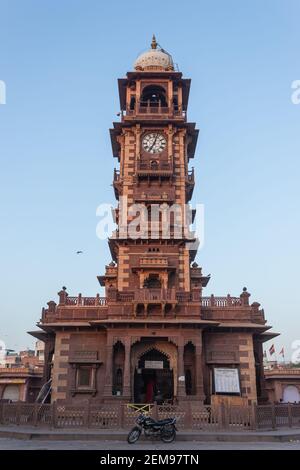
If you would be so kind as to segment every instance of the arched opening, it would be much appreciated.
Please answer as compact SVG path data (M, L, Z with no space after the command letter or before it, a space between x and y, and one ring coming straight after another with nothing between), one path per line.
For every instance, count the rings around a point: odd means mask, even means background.
M186 369L185 372L185 381L186 391L186 395L192 395L192 376L191 371L190 369Z
M300 401L300 395L299 391L297 387L293 385L287 385L289 386L285 386L283 392L283 402L286 403L299 403Z
M195 395L196 391L195 382L195 364L196 360L195 355L195 346L191 343L189 343L185 345L184 350L184 363L185 377L185 381L186 395Z
M152 160L150 163L150 166L151 170L158 170L159 166L158 167L158 162L156 160Z
M168 356L155 348L153 348L143 354L139 359L134 378L134 398L136 403L151 403L156 402L159 404L173 399L174 391L173 372L170 368L170 362Z
M160 86L154 85L150 85L145 87L142 93L141 100L141 107L167 107L166 92L164 88Z
M152 273L145 279L143 287L150 289L159 289L162 287L161 282L161 280L158 274L154 274Z
M119 341L114 345L113 354L113 387L112 394L114 395L121 396L123 392L123 376L125 356L125 350L124 345L120 342Z

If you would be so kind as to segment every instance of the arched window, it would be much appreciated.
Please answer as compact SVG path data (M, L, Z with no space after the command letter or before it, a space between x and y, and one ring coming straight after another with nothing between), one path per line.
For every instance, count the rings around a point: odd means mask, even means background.
M125 349L123 344L119 341L114 345L113 350L113 386L112 391L113 395L122 395L123 391L123 375L125 356Z
M161 281L158 274L149 274L148 278L144 280L144 287L147 288L159 288L159 290L162 286L161 285Z
M155 107L161 106L162 107L167 107L166 91L165 91L163 87L155 85L150 85L146 87L145 87L142 93L141 100L141 106L148 107L146 106Z
M185 372L185 381L186 391L186 395L191 395L192 393L192 379L191 370L189 369L188 368Z
M118 368L116 372L116 379L115 381L116 385L116 389L121 391L122 387L122 376L123 378L122 369L120 368Z
M195 365L196 361L195 354L195 346L190 342L184 346L184 360L185 380L186 394L189 395L195 395L196 392L195 387Z

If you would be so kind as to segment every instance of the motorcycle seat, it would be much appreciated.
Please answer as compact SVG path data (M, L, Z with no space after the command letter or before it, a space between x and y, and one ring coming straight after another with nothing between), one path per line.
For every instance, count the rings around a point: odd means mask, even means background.
M168 419L164 419L156 421L156 424L162 425L169 424L173 421L173 418L166 418Z

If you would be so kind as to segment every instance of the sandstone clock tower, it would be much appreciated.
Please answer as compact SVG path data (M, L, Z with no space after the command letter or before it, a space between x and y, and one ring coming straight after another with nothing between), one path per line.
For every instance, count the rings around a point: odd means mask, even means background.
M200 269L191 271L190 264L195 255L195 240L187 239L188 217L196 214L186 208L192 196L194 185L194 170L189 168L189 162L194 156L198 133L195 124L187 122L187 112L190 83L190 79L183 79L181 72L175 71L171 56L157 45L155 37L152 38L151 50L141 55L135 62L134 71L127 74L127 78L119 80L120 103L122 115L121 122L115 123L111 133L113 155L118 159L119 169L115 170L113 183L116 197L120 203L115 212L115 219L119 227L110 240L110 247L113 259L117 264L115 279L110 275L99 278L108 292L113 287L119 293L138 290L141 302L135 304L134 315L147 317L155 315L163 317L175 315L176 300L175 291L186 293L193 293L194 299L199 301L202 284L207 284L208 278L201 277Z
M117 161L113 179L113 186L117 203L114 213L117 230L110 236L109 243L112 259L98 279L105 292L105 297L68 296L65 286L59 293L59 303L49 302L38 325L42 331L32 332L34 336L45 341L45 381L52 377L51 401L73 403L152 403L159 400L164 403L181 404L188 401L196 408L224 396L249 402L264 401L265 395L262 343L276 334L268 333L263 310L257 302L249 303L250 295L245 287L240 296L204 297L202 292L210 280L194 260L197 249L197 238L188 230L196 212L187 208L194 190L194 171L189 162L194 158L198 134L195 124L187 120L190 81L177 70L169 53L162 49L153 37L150 50L140 55L134 65L134 70L118 81L121 116L110 131L113 155Z
M186 207L192 196L194 185L194 171L189 169L189 161L194 155L198 134L195 124L187 122L187 112L190 84L190 80L183 78L181 73L175 70L172 58L166 51L159 47L154 36L150 50L139 56L134 65L134 71L127 73L127 78L119 80L119 91L122 120L114 124L111 134L113 154L118 160L119 168L115 170L113 185L119 205L115 211L115 218L118 228L109 241L113 261L104 276L99 276L100 285L105 286L107 299L115 304L108 315L113 317L118 316L137 329L131 342L139 341L141 351L149 352L143 363L164 363L157 357L173 348L173 356L180 342L181 360L176 366L176 374L181 380L175 384L176 395L185 395L183 353L184 343L183 338L177 338L178 331L171 337L164 331L171 325L177 329L181 322L177 317L183 315L190 321L199 317L201 289L208 281L196 264L190 267L196 253L194 247L197 242L188 235L188 219L192 213ZM166 373L149 371L135 364L137 370L144 369L144 382L156 375L171 377ZM199 363L197 398L203 400L203 386ZM199 359L201 355L201 335L197 334L197 344ZM161 338L159 351L153 343L153 335ZM141 338L141 328L148 328L145 337ZM170 399L175 390L169 390ZM124 391L129 393L130 383ZM110 385L105 389L110 395ZM119 304L123 300L131 304ZM134 379L131 385L137 389ZM157 321L161 331L157 332ZM179 307L179 301L186 303Z

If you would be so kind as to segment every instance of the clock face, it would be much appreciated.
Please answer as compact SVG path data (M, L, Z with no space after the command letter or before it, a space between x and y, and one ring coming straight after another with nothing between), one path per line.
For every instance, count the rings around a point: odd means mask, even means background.
M149 133L144 136L142 142L143 149L147 152L153 154L162 152L166 147L166 139L164 135L163 134L152 132L154 133Z

